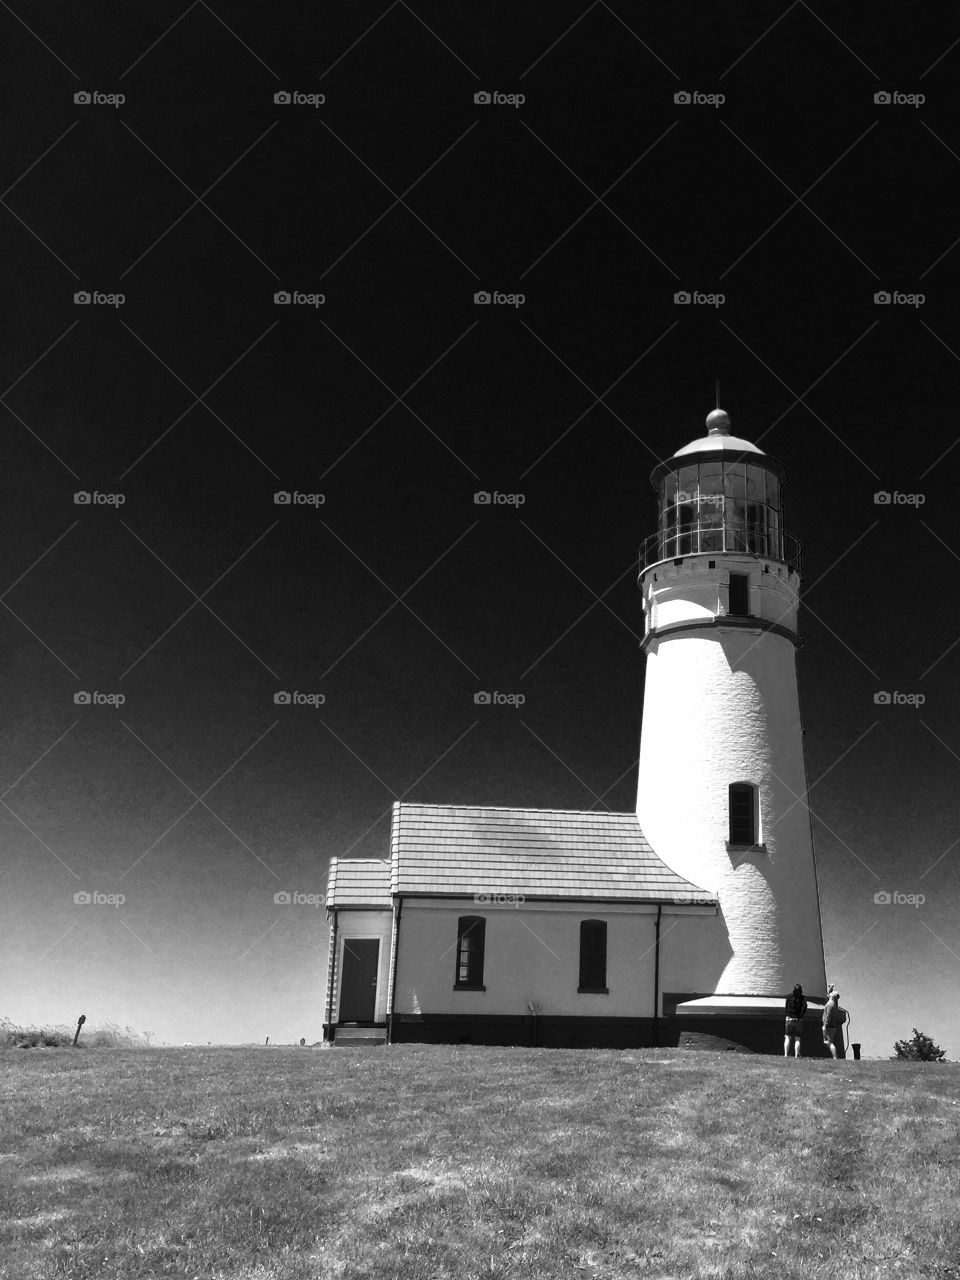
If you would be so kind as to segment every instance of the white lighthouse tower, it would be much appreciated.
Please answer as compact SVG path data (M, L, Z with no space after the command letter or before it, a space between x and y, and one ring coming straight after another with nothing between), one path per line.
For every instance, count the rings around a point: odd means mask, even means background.
M639 582L644 600L646 669L637 808L640 827L659 857L679 874L716 896L720 908L692 962L695 977L675 1013L703 1031L746 1044L771 1037L773 1020L783 1018L784 996L799 982L810 1001L823 1001L826 987L819 901L807 793L796 669L800 544L783 529L781 495L785 474L781 464L749 442L731 434L729 416L719 408L707 416L707 432L656 467L651 477L658 494L658 529L644 544Z

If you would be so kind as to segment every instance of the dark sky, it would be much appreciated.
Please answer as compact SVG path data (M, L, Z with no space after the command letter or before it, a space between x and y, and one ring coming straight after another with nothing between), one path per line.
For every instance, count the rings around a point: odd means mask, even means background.
M960 832L957 406L960 393L957 71L960 31L909 5L472 3L29 5L3 7L3 481L1 1009L16 1021L128 1022L171 1042L319 1039L326 933L321 909L274 905L277 890L322 895L330 855L385 856L392 800L633 810L643 681L637 547L656 525L650 468L702 431L717 381L736 430L786 463L785 526L804 542L801 687L829 978L838 983L866 1055L884 1055L916 1025L960 1055L957 842ZM523 708L474 706L479 689L523 694ZM324 695L322 706L274 704L277 690ZM275 305L276 291L325 295L323 305ZM523 305L474 305L481 290L523 295ZM876 705L878 690L924 696L924 705ZM76 892L125 895L122 906L73 903ZM475 505L478 490L523 496L523 504ZM77 691L124 696L124 704L76 705ZM674 303L677 291L724 296L721 305ZM322 105L274 103L276 92L326 96ZM877 892L924 896L921 906L874 902ZM324 496L313 503L275 505L275 491ZM525 96L523 103L474 103L478 91ZM125 300L75 305L81 290ZM924 499L876 505L877 490ZM124 498L76 505L76 491ZM924 299L875 304L878 291ZM77 91L126 99L74 103ZM678 91L726 100L675 103ZM926 100L874 102L878 91Z

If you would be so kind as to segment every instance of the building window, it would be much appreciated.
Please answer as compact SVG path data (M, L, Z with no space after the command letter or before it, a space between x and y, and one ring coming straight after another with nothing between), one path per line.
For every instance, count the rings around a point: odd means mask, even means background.
M753 845L757 844L756 833L756 788L750 783L736 783L729 786L729 843L733 845Z
M750 612L749 605L749 575L730 572L728 611L731 616L749 616Z
M599 920L585 920L580 923L580 959L578 992L599 993L607 994L606 977L607 951L607 923Z
M484 949L485 937L485 919L481 917L466 916L458 918L457 962L455 987L483 988Z

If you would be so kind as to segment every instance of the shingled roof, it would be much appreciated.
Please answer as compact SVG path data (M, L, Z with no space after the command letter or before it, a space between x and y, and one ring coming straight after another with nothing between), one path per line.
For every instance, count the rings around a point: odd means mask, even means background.
M674 873L657 857L642 833L635 813L414 804L398 802L394 807L392 830L392 892L423 895L522 895L527 898L552 898L645 901L713 900L705 891Z
M584 900L714 903L714 898L664 865L647 842L633 813L413 804L398 802L394 805L391 838L391 863L357 860L331 862L328 906L363 905L390 906L390 893L415 896L521 895L526 898Z
M392 908L390 883L391 871L389 860L357 859L344 859L332 858L329 869L326 901L327 906L346 907Z

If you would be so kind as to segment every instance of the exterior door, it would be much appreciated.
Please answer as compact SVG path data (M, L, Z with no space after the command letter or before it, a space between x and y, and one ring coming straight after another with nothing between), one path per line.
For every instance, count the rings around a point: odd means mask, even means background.
M379 965L380 939L353 939L345 938L343 946L343 952L339 1017L339 1022L373 1022L375 1018L376 993Z

